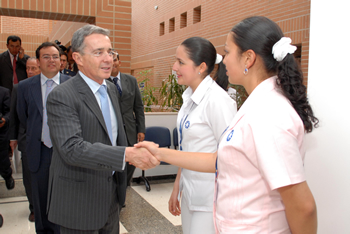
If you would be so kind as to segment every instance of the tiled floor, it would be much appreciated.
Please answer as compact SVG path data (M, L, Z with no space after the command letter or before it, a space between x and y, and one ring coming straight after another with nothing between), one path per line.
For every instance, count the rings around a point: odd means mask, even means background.
M147 192L144 186L133 183L132 186L127 189L126 207L122 209L120 216L120 233L140 234L147 233L161 234L166 233L182 233L181 222L181 217L175 217L168 212L167 208L168 200L172 190L173 182L172 180L168 181L158 182L151 182L151 191ZM0 212L4 218L4 223L2 228L0 228L0 233L21 234L35 234L35 229L34 224L28 221L29 210L28 209L28 202L25 196L19 196L15 195L6 198L2 198L7 191L3 181L0 181ZM21 186L22 181L16 177L21 177L15 175L17 189Z

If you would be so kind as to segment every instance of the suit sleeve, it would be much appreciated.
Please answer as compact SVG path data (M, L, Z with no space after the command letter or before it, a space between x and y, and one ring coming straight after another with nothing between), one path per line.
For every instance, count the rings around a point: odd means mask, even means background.
M29 57L28 55L23 55L25 56L21 59L17 60L17 65L15 66L19 67L17 66L22 67L20 68L26 70L26 62Z
M137 130L138 133L145 133L145 123L144 106L142 100L141 94L138 86L137 81L135 77L133 77L133 79L135 90L134 108L135 118L136 118Z
M9 138L11 140L17 140L18 136L19 126L19 121L17 111L17 88L18 84L15 84L13 90L12 89L11 99L10 118L11 119L10 123Z
M25 98L25 88L23 82L21 82L18 84L17 93L17 113L19 120L24 127L25 128L26 128L27 120L27 106Z
M106 144L108 137L100 126L90 109L83 104L83 100L79 99L70 92L68 92L64 89L70 87L65 86L65 88L57 87L49 94L47 101L47 107L48 123L50 130L50 134L54 149L54 153L57 152L62 159L69 165L97 170L122 171L124 161L125 147L121 146L113 146Z
M2 111L3 117L6 121L5 126L8 126L10 121L10 91L7 89L5 89L5 91L3 99L3 106Z

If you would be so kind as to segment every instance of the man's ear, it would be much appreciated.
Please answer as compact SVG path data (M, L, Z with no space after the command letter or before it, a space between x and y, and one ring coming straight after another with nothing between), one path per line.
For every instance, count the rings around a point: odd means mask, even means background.
M39 59L36 59L37 66L40 68L40 63Z
M245 58L245 64L249 70L251 67L252 66L253 66L256 60L256 54L253 50L249 49L250 50L245 51L243 55Z
M73 52L72 55L72 57L77 65L83 66L82 56L81 54L77 52Z

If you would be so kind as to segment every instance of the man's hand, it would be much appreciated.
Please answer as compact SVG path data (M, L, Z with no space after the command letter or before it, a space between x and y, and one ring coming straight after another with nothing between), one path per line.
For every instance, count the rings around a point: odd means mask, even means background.
M18 57L20 58L18 59L23 59L24 55L24 50L22 46L19 51Z
M145 134L143 133L139 133L138 132L137 137L138 142L142 142L145 138Z
M18 142L17 140L10 140L10 145L12 152L12 154L17 146Z
M153 168L161 163L146 149L144 148L127 147L125 151L125 161L128 162L136 167L141 168L139 169L146 170L152 168Z
M158 149L159 149L159 145L154 143L155 142L143 141L141 142L140 142L134 145L137 148L145 148L155 157L160 161L161 161L160 159L160 155Z
M2 120L2 123L0 123L0 128L1 128L5 125L6 121L3 117L1 120Z

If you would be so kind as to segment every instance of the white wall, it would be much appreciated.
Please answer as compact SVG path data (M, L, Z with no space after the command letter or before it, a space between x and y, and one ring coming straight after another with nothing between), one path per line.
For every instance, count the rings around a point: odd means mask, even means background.
M322 234L337 233L350 233L350 119L350 47L350 23L348 1L340 0L311 0L311 7L310 38L308 88L309 99L315 114L320 119L320 127L306 137L306 143L308 147L305 164L308 182L316 200L318 211L318 233Z

